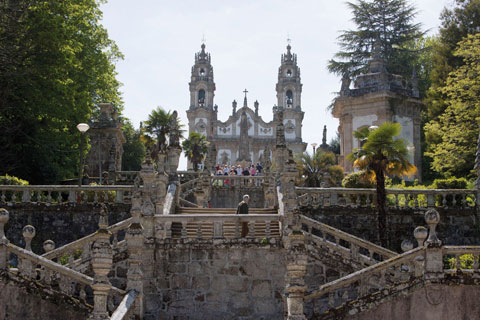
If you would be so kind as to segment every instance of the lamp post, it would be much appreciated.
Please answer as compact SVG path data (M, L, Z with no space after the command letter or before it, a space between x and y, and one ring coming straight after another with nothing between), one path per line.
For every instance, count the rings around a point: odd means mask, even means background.
M79 169L79 173L78 184L80 186L82 185L83 173L83 169L84 163L83 154L85 134L89 129L90 128L88 124L84 123L81 123L77 125L77 129L79 130L81 134L80 149Z
M311 145L313 148L313 156L315 156L316 148L318 144L316 143L312 143Z

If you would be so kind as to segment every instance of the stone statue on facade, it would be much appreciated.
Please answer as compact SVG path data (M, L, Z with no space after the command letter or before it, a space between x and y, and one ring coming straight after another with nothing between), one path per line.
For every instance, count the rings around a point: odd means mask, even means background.
M255 114L257 117L258 115L259 107L259 103L260 102L256 101L254 102Z
M169 121L170 132L169 139L169 144L171 147L175 147L180 146L179 140L180 138L180 130L178 124L178 115L177 111L173 111L173 112Z
M238 161L251 161L250 156L249 147L248 132L249 128L248 127L248 119L247 115L245 111L243 111L241 115L240 126L240 131L239 152L239 156L237 160Z
M345 96L349 94L350 90L350 88L351 80L348 72L345 72L342 78L342 81L340 93L341 96Z
M324 126L322 139L322 143L320 147L320 148L324 150L328 150L329 146L327 143L327 128L325 124Z
M233 100L232 105L232 115L234 116L236 114L237 104L236 100Z

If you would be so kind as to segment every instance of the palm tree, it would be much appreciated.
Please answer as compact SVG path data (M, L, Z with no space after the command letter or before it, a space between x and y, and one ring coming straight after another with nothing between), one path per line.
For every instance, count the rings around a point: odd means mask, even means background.
M148 119L145 123L145 131L150 134L155 136L159 145L166 144L166 139L171 133L173 129L177 129L183 127L180 123L178 118L176 118L176 124L172 122L173 117L176 117L176 112L165 111L162 107L158 107L149 114ZM183 131L184 130L180 130L180 136Z
M408 176L413 175L417 169L407 158L408 154L408 150L404 139L393 139L401 133L401 124L395 123L385 122L377 128L368 128L366 127L354 132L354 137L358 139L363 145L359 148L354 149L353 153L347 156L347 159L353 162L354 167L365 171L376 184L376 199L378 234L378 239L383 247L387 247L386 201L385 180L385 175Z
M182 142L182 146L186 156L193 164L193 168L195 172L198 171L198 165L201 163L208 151L208 142L205 136L199 133L195 132L190 132L189 137Z
M300 184L306 187L321 187L323 182L328 182L329 186L335 186L340 184L343 178L343 169L336 165L336 156L331 152L325 151L321 149L318 149L313 156L307 152L300 154L296 160L299 173L299 184Z

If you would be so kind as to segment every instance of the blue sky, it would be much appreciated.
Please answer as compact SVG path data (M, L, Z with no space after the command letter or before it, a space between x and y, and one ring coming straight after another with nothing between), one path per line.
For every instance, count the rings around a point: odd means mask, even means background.
M303 124L303 140L309 144L314 142L321 143L323 124L328 126L328 141L336 134L339 120L333 118L326 109L340 85L340 79L326 71L327 62L338 49L336 38L341 30L352 28L351 14L344 1L327 0L206 0L202 1L188 0L171 1L161 0L111 0L102 6L104 16L103 23L109 33L110 38L116 42L126 59L117 63L118 78L123 84L122 90L125 103L124 114L138 127L140 122L145 120L153 108L161 106L168 110L177 110L184 124L188 123L185 112L189 105L188 83L195 52L199 51L203 34L206 39L207 51L211 53L216 85L215 102L219 107L218 119L225 120L231 113L231 100L242 101L244 88L248 89L249 104L253 106L253 101L258 100L260 104L259 113L267 121L272 120L272 107L276 103L275 86L281 54L286 51L287 37L291 38L292 51L297 54L303 83L302 108L306 115ZM440 23L439 18L441 10L452 0L418 0L410 2L418 9L417 22L421 22L425 30L435 33ZM185 169L186 161L182 158L180 167Z

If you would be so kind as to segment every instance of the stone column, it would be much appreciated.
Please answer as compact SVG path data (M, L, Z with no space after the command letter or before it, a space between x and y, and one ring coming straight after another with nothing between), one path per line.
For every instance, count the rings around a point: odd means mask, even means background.
M5 235L4 228L9 219L9 213L6 209L2 208L0 208L0 270L6 270L8 266L8 251L6 247L6 246L9 242Z
M306 273L308 259L306 254L305 245L305 240L303 232L299 231L292 231L288 236L284 243L287 251L287 264L286 285L287 303L288 313L287 320L295 320L306 319L303 311L304 301L304 297L307 287L306 288L304 277Z
M95 240L92 246L92 267L94 274L94 282L92 286L94 297L94 310L88 319L95 320L99 320L110 319L107 308L108 293L111 288L111 284L108 278L108 275L111 269L113 260L113 251L110 242L111 232L107 231L108 223L108 216L105 205L101 210L99 222L99 229L95 235Z
M140 222L141 210L140 203L141 205L141 199L137 198L132 198L132 206L131 210L132 222L127 231L125 237L127 245L128 257L127 287L127 291L132 290L137 291L139 295L137 297L134 308L134 315L141 319L143 318L144 308L144 298L143 275L141 261L141 257L144 244L143 228Z

